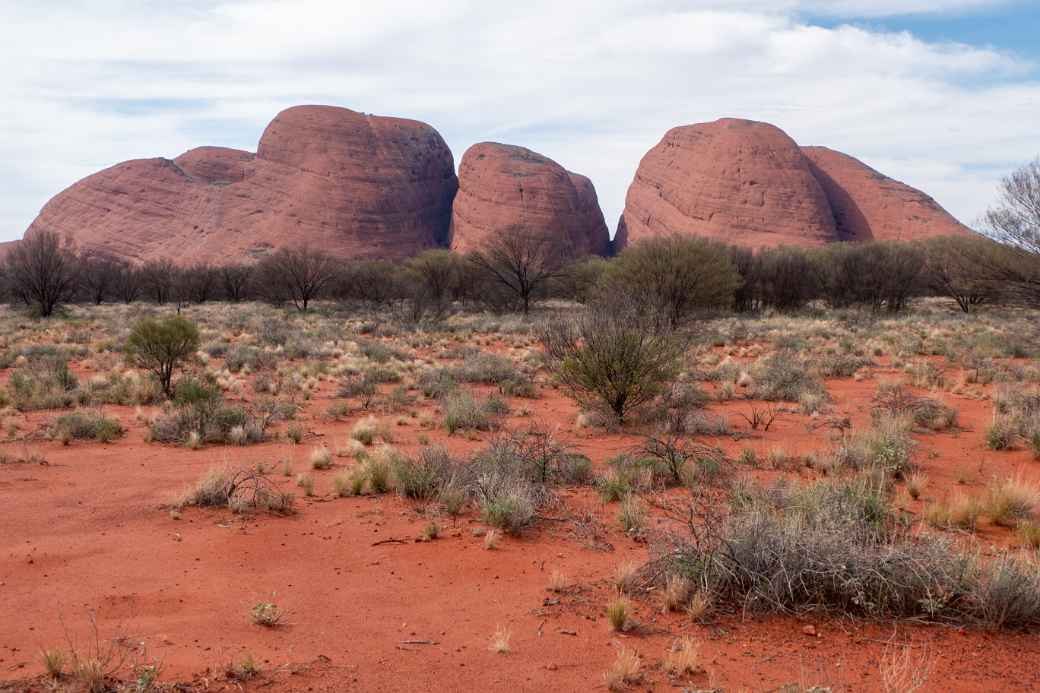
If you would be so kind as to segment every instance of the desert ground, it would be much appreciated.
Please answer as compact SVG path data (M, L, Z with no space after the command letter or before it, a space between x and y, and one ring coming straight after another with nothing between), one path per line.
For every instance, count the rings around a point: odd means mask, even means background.
M930 299L892 317L856 310L709 319L695 323L671 400L658 415L616 425L579 405L547 368L537 329L547 313L570 310L563 304L542 307L529 318L468 313L418 327L389 314L321 304L304 314L259 303L186 306L179 312L201 328L201 347L175 378L210 378L222 397L202 434L186 430L185 412L160 397L154 380L125 360L120 347L137 319L174 312L172 306L70 306L63 318L38 322L5 308L0 320L0 691L62 691L94 675L99 690L241 691L560 690L747 691L1022 691L1040 688L1040 640L1011 613L1035 593L1040 526L1040 440L1026 425L1040 413L1040 314L998 306L967 316L946 300ZM987 603L958 607L960 595L931 595L935 609L793 603L775 607L683 579L661 568L696 527L710 534L739 511L735 498L799 497L794 489L824 486L881 464L886 510L910 546L940 545L983 566L1012 560L1022 580L989 581ZM473 481L466 471L511 456L536 468L497 505L489 501L490 471ZM676 483L647 459L654 444L684 450ZM207 485L238 474L240 493L208 505Z

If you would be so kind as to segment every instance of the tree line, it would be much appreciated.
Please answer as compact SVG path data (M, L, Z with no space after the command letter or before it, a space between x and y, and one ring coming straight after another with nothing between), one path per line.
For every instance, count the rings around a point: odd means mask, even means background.
M986 214L987 235L951 236L913 242L884 241L834 244L810 249L787 246L754 251L693 236L662 236L637 242L613 258L579 257L565 244L562 230L514 226L501 231L479 250L463 256L445 249L431 249L404 261L339 259L310 246L280 248L254 264L198 264L183 268L166 259L136 265L108 255L77 253L54 233L42 231L17 244L0 265L0 289L8 300L28 306L40 316L50 316L60 304L150 301L160 304L263 300L307 310L315 300L352 301L402 309L413 319L438 319L460 307L528 313L535 301L555 297L586 303L635 305L672 328L691 315L707 309L793 311L817 301L832 308L865 307L875 312L900 312L917 296L946 296L966 313L995 302L1040 305L1040 159L1003 180L999 202Z

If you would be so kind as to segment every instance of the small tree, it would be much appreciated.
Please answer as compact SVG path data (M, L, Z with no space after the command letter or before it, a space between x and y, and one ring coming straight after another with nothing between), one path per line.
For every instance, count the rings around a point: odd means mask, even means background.
M611 263L604 275L601 286L605 297L612 303L631 299L642 305L640 313L657 315L673 329L696 310L711 308L731 308L735 291L740 284L740 278L731 261L730 251L723 244L692 236L670 235L642 240L627 248Z
M198 328L190 321L180 316L174 316L163 319L146 318L136 323L131 332L126 345L126 353L132 363L151 372L156 376L165 395L169 397L173 395L172 379L175 368L188 359L198 350L200 338Z
M199 263L183 269L178 273L176 294L181 302L190 301L201 304L214 298L218 293L220 285L220 274L216 269L205 263Z
M336 277L336 262L324 252L306 246L299 248L282 248L265 258L258 266L257 270L259 287L268 299L276 302L290 300L299 311L306 312L310 302L322 296Z
M581 405L609 412L621 423L633 412L653 401L678 374L684 349L677 332L660 329L661 321L649 316L633 304L594 305L578 317L550 321L542 328L541 339L552 372Z
M169 259L148 262L141 268L140 273L143 288L150 298L159 305L163 305L175 298L179 275L177 268Z
M547 229L537 229L522 225L512 225L500 231L481 248L468 256L471 264L492 286L512 297L518 304L525 315L529 313L531 302L546 290L549 283L561 275L562 269L571 258L572 252L560 239L560 234Z
M81 257L78 272L80 286L85 297L96 305L101 305L105 299L114 293L120 267L115 259L107 255L92 255Z
M442 249L432 249L424 252L408 260L405 266L411 295L413 315L418 318L429 311L436 320L444 316L454 297L458 294L463 274L461 257L450 251Z
M50 231L40 231L32 234L15 245L8 253L5 263L6 281L10 291L28 305L35 307L41 317L51 317L58 305L72 297L76 287L76 259L72 252L63 244L58 234Z
M930 239L922 243L925 260L925 280L930 289L937 294L953 298L964 313L970 313L978 306L994 299L996 294L992 274L986 270L984 256L990 254L995 243L982 237L958 237L950 236Z
M1040 157L1017 170L1002 180L997 203L987 211L984 221L990 235L1002 242L1022 249L1032 254L1040 256Z
M128 305L139 299L144 289L144 277L142 271L126 262L120 260L115 263L114 268L113 290L116 297L121 301Z
M224 298L233 302L237 303L246 299L252 288L253 270L251 266L240 264L227 264L217 268Z

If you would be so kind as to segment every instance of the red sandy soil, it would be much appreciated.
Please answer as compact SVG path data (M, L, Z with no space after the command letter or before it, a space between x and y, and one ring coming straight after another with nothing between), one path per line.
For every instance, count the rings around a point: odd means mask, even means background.
M280 441L244 448L212 446L198 451L147 443L131 408L107 407L130 431L113 444L51 442L0 444L3 453L40 452L49 464L0 466L0 690L34 690L29 681L42 675L41 649L88 643L92 612L102 638L126 637L163 663L163 681L192 681L211 690L317 691L604 691L603 675L622 646L642 656L644 677L635 690L773 690L790 683L852 691L880 690L879 665L893 643L910 643L913 657L935 662L925 691L1033 691L1040 687L1040 640L1034 635L904 623L874 623L817 616L759 618L731 612L705 625L662 612L656 600L636 600L638 632L622 635L611 632L604 614L614 570L622 562L647 560L647 547L620 532L616 505L603 505L591 490L562 490L561 503L545 512L556 519L591 513L593 532L577 532L575 523L546 520L521 538L505 537L497 550L485 550L475 516L444 526L440 539L416 542L428 520L421 507L394 496L337 498L331 482L343 459L326 471L311 471L306 459L315 445L345 441L356 418L332 423L321 416L333 398L327 384L300 417L309 434L301 446ZM931 480L921 501L901 500L911 513L959 488L978 495L989 478L1022 472L1037 481L1039 467L1024 450L997 453L987 450L982 436L991 416L991 402L941 393L942 399L958 409L961 431L921 435L917 459ZM298 499L298 514L288 517L234 515L227 511L188 509L177 520L162 506L216 463L253 464L288 459L316 479L316 497ZM528 406L532 416L509 419L517 427L533 420L559 425L559 436L590 457L599 471L609 458L638 444L639 437L574 428L578 408L559 392L543 388L541 399L512 401L514 411ZM826 427L812 431L809 417L786 412L768 432L740 441L714 440L734 457L746 445L764 454L778 446L797 456L830 446ZM878 377L898 377L880 367L867 380L828 381L837 414L865 424ZM672 681L660 664L675 639L686 634L700 641L705 673ZM423 433L458 454L486 444L488 433L471 439L422 428L415 421L396 428L396 448L413 453ZM285 625L268 629L251 623L249 611L259 601L273 601L288 612ZM261 665L261 678L241 684L224 680L224 668L249 654ZM748 428L739 415L750 402L711 406L740 431ZM510 653L490 651L489 640L499 626L511 631ZM1008 531L986 526L979 533L982 545L1009 543ZM572 586L560 595L546 591L551 571L564 572ZM56 412L32 413L23 431L53 419ZM294 489L276 466L271 478Z

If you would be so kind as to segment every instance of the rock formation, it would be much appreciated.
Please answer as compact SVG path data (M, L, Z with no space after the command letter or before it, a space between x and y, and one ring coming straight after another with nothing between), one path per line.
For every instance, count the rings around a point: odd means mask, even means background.
M725 118L714 122L673 128L644 157L630 186L614 242L616 251L639 239L667 233L693 234L753 248L780 245L817 246L836 241L914 239L970 232L927 195L882 175L850 157L821 147L800 148L787 134L770 124Z
M459 171L459 190L453 206L450 245L453 250L467 252L478 248L511 226L518 225L559 234L575 255L594 254L606 255L609 250L609 235L592 182L584 176L569 172L552 160L522 147L495 143L481 143L468 148L461 161Z
M755 247L783 244L813 246L836 240L837 232L828 200L797 144L781 130L771 125L745 120L725 119L714 122L673 128L643 157L627 195L624 214L615 245L619 248L643 238L670 233L687 233Z
M970 234L970 230L947 212L925 193L885 176L852 157L824 147L802 147L810 163L810 167L827 196L835 218L838 233L841 240L859 241L880 240L912 240L938 236Z
M342 257L400 258L445 243L457 181L451 152L435 129L418 121L366 115L342 108L302 105L282 112L269 124L260 141L257 154L218 147L196 148L172 160L162 158L127 161L81 180L49 201L26 234L47 228L68 237L79 248L142 261L168 257L181 264L197 262L249 262L281 246L308 244Z

